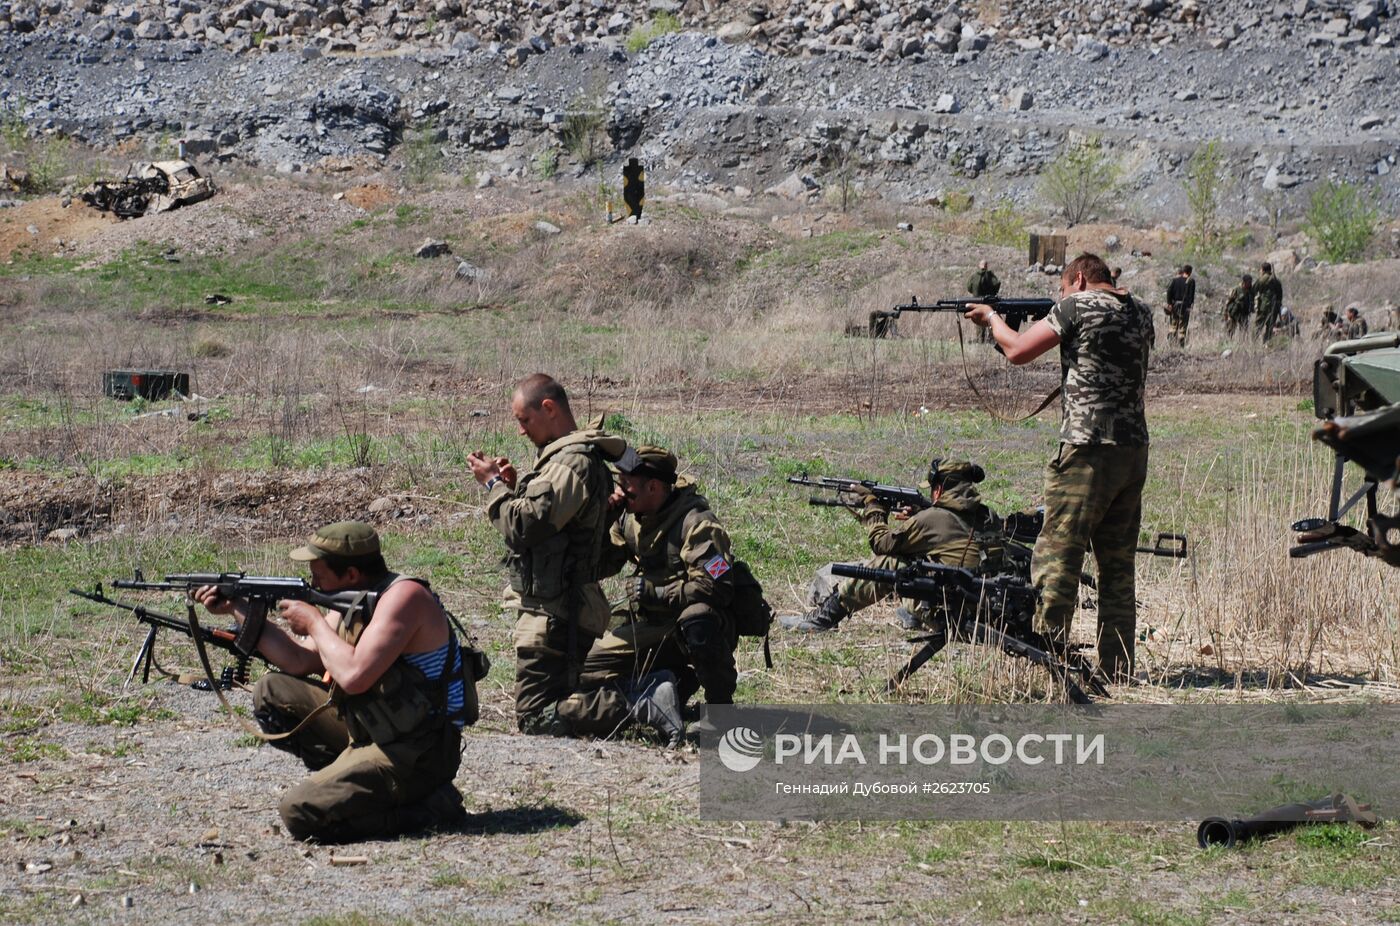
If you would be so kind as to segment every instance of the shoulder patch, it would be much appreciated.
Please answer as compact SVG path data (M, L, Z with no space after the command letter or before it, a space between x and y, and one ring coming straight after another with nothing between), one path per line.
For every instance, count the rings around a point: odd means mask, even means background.
M732 566L725 556L721 555L716 555L705 563L703 567L709 576L713 579L718 579L730 570Z

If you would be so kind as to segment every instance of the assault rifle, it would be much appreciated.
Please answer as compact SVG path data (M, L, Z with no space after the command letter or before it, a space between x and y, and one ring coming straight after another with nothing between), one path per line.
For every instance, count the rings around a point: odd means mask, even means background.
M932 503L917 487L881 484L874 481L842 477L812 477L804 474L787 478L790 483L836 492L836 497L813 496L809 498L809 505L859 509L862 505L858 499L870 494L890 509L906 508L917 511L931 507Z
M953 640L995 646L1009 654L1045 667L1063 687L1070 700L1078 704L1093 703L1089 694L1109 696L1101 675L1086 661L1078 644L1062 654L1053 654L1049 641L1031 627L1038 594L1028 580L1016 575L980 576L968 569L924 561L912 563L896 571L852 564L834 563L831 574L892 586L898 596L930 603L938 623L932 631L911 641L922 645L887 683L888 690L893 691Z
M107 596L100 582L90 591L70 589L70 593L88 600L129 611L149 629L132 665L126 684L130 684L139 668L142 672L142 684L148 682L152 667L165 677L179 677L160 667L155 657L155 644L159 629L169 629L194 637L194 628L198 627L198 642L230 652L236 664L224 668L215 686L226 689L248 683L250 659L256 656L256 645L265 624L268 611L280 600L293 599L344 612L357 606L372 612L379 593L354 591L327 593L317 590L299 577L250 576L243 572L166 574L163 581L148 581L138 568L131 579L119 579L109 582L113 588L146 591L178 591L184 594L191 612L194 605L188 601L195 590L203 586L216 586L222 599L246 602L244 623L229 629L210 629L191 621ZM196 688L209 689L209 682L194 682Z
M931 303L920 303L916 296L912 296L910 302L895 305L890 310L877 310L870 313L869 330L871 337L880 338L895 334L897 321L903 313L929 313L954 312L963 315L972 304L986 304L992 306L1014 330L1018 330L1027 319L1038 320L1047 316L1055 304L1055 300L1048 298L1011 298L994 296L944 299Z

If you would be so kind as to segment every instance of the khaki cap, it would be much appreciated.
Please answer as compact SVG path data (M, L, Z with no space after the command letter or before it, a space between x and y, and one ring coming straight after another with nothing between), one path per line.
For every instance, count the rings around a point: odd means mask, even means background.
M676 456L666 449L655 446L643 446L634 449L630 448L618 459L615 465L620 473L659 480L668 483L674 483L677 477L678 461Z
M322 559L328 556L346 559L354 559L379 553L381 549L379 537L371 525L357 521L345 521L329 524L317 529L308 539L306 544L291 551L291 559L304 562Z

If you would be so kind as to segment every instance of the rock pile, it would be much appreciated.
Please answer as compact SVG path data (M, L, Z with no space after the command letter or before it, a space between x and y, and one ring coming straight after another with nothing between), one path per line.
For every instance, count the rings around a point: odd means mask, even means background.
M1219 49L1246 36L1263 42L1289 36L1343 48L1369 44L1389 46L1397 39L1392 0L1353 3L1322 0L1003 0L995 5L968 0L947 4L877 0L503 0L349 0L243 0L227 5L188 0L132 0L128 2L21 0L0 6L0 32L78 31L101 43L188 40L242 52L300 49L305 54L386 50L403 46L469 52L485 47L514 66L556 47L623 44L632 31L664 16L667 25L711 31L728 43L747 42L778 55L850 54L884 61L942 55L969 59L995 41L1026 49L1061 48L1099 59L1115 46L1158 46L1199 39Z

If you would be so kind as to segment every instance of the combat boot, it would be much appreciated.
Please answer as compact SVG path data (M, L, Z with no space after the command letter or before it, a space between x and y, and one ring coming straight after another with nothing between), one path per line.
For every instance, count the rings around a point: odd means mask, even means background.
M840 621L851 614L840 601L838 593L832 592L815 608L799 616L786 616L778 618L785 629L801 632L824 632L836 629Z
M660 671L649 675L638 681L638 688L626 693L633 720L656 731L666 742L668 747L675 747L680 745L685 729L674 674L668 671Z

